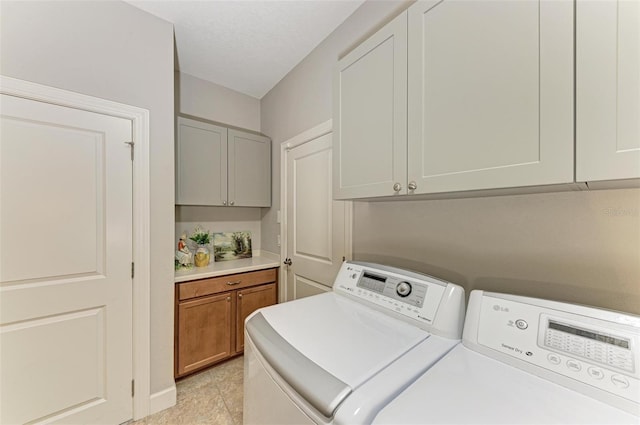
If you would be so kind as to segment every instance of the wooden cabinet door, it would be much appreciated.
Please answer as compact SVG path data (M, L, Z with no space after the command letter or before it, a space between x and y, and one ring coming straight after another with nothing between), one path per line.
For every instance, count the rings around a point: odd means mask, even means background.
M242 352L244 348L244 323L246 318L257 309L271 305L276 304L276 283L269 284L242 290L237 291L236 330L236 352Z
M339 61L334 76L334 104L333 195L333 199L342 199L397 195L406 192L406 142L407 72L407 16L405 11Z
M640 179L640 1L592 1L578 0L576 7L577 36L576 45L576 181L585 182L619 179Z
M271 207L271 140L266 137L245 132L229 129L228 134L228 202L230 206L261 207Z
M182 117L177 117L176 152L176 205L198 205L219 206L226 205L227 197L227 129L211 124Z
M409 8L408 107L408 181L416 184L417 188L409 193L432 193L567 183L573 182L574 143L573 138L573 2L569 0L545 1L530 0L508 1L430 1L418 1Z
M178 338L177 342L178 350L177 376L183 375L223 359L231 355L231 336L232 292L227 292L218 295L210 296L180 303L178 307Z

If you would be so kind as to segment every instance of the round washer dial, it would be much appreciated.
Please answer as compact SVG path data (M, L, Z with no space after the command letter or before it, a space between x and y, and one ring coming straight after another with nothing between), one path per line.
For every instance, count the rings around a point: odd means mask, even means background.
M407 297L411 293L412 289L411 283L407 282L403 281L403 282L398 283L396 287L396 292L399 296L403 297Z

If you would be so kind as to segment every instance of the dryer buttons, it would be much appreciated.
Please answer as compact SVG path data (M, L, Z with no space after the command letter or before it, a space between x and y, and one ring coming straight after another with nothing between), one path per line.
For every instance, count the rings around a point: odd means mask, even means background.
M604 375L604 373L602 370L602 369L595 367L589 367L587 370L590 376L595 379L599 380L603 379Z
M570 359L566 361L566 365L568 369L574 371L574 372L578 372L581 371L582 367L580 363L572 359Z
M547 360L552 364L557 365L561 363L561 357L554 353L550 353L549 355L548 353Z
M519 319L515 321L515 323L517 328L523 330L528 328L528 324L525 320L521 319Z
M629 387L629 382L626 377L622 376L623 375L616 374L611 377L611 380L613 384L620 388L625 389Z

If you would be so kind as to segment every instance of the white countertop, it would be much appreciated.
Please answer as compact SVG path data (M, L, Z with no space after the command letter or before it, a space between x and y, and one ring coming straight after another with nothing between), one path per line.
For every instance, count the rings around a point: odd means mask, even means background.
M221 276L231 274L272 268L280 266L280 256L266 251L262 251L253 253L256 254L252 258L217 262L212 262L206 267L193 267L190 269L179 270L175 271L175 283L183 282L206 278Z

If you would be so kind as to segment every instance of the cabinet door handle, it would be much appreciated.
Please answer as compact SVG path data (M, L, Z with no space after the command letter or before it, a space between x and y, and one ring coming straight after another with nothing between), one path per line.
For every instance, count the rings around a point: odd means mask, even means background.
M242 299L241 298L243 297L242 293L238 293L238 298Z
M224 207L225 206L227 205L227 201L225 200L224 199L222 203Z
M231 301L231 297L229 295L226 299L227 302Z
M415 181L412 181L408 183L408 189L412 191L416 190L417 189L417 185Z
M402 189L402 185L399 183L395 183L393 186L394 193L395 192L400 192Z
M229 280L226 284L229 286L231 286L236 285L241 283L241 280L239 280L237 281L230 282Z
M232 206L236 203L234 201L230 201L229 204L231 206Z

